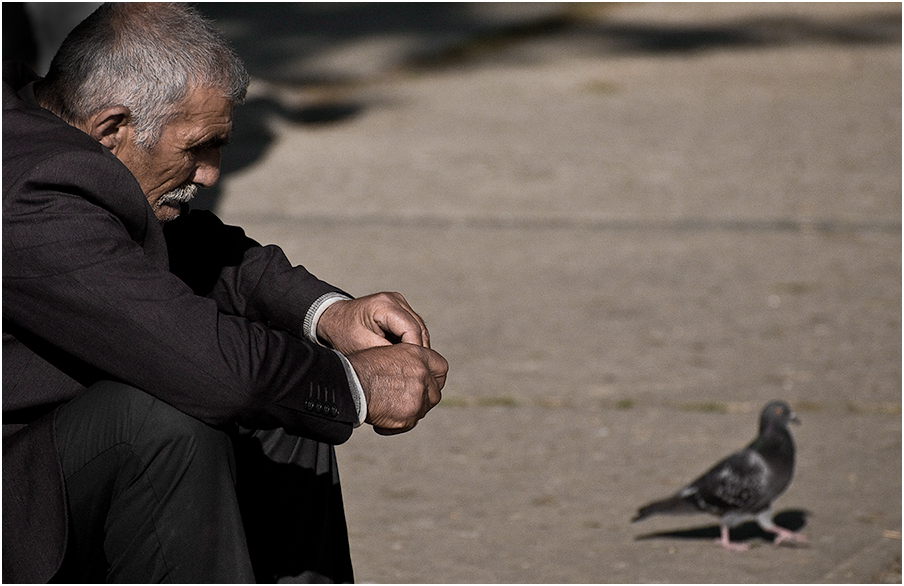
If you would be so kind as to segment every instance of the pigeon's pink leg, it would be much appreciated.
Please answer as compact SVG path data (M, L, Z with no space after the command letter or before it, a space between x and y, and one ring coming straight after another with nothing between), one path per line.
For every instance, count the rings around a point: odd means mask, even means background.
M741 543L731 543L729 529L726 525L720 525L721 533L721 539L717 542L725 549L729 551L744 551L748 549L748 545Z
M808 541L805 535L786 529L775 524L772 520L770 514L760 514L757 518L757 522L764 531L773 533L777 536L773 543L777 545L783 542L788 541L799 543L805 543Z
M785 541L789 541L799 543L805 543L808 541L805 535L774 525L773 527L765 530L776 533L777 536L773 543L777 545Z

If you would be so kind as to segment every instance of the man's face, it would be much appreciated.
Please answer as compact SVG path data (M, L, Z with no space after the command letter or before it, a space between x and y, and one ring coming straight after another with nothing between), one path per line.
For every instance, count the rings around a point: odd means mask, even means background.
M130 132L114 153L129 169L138 181L159 222L174 220L180 213L180 204L190 200L197 187L212 187L219 179L220 150L227 142L232 126L233 103L221 96L221 92L210 88L202 87L194 90L183 102L179 109L179 115L163 127L159 140L153 148L147 150L134 144L134 134Z

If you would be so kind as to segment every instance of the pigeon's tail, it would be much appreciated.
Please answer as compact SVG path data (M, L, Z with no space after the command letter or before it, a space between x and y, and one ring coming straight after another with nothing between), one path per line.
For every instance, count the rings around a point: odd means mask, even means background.
M640 508L632 519L632 522L636 522L656 514L676 514L698 512L698 509L684 497L680 495L675 495L668 498L650 503Z

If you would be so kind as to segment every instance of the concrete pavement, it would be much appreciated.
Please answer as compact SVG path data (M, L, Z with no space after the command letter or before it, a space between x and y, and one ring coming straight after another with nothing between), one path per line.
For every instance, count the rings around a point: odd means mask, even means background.
M222 187L205 202L263 242L280 243L294 261L355 294L400 290L429 323L435 347L451 362L443 402L411 433L386 439L362 428L339 451L357 580L371 582L901 582L901 9L899 4L636 4L510 5L224 5L208 7L258 77L225 160ZM775 507L780 521L803 530L811 540L806 547L775 547L749 527L737 534L755 547L735 555L715 547L715 520L704 516L628 522L637 506L671 491L753 437L759 408L772 398L786 399L799 413L797 478Z

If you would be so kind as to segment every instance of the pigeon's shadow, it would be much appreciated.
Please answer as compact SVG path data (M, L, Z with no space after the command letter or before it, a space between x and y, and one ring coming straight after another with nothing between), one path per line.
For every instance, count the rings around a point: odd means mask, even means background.
M671 531L663 531L644 534L634 537L636 541L655 539L697 539L716 540L720 538L720 529L718 525L713 525L691 529ZM746 542L756 538L771 542L776 538L774 534L762 530L756 522L750 521L731 529L731 542ZM804 510L785 510L775 515L773 519L775 523L781 527L797 532L801 530L806 524L809 512Z

